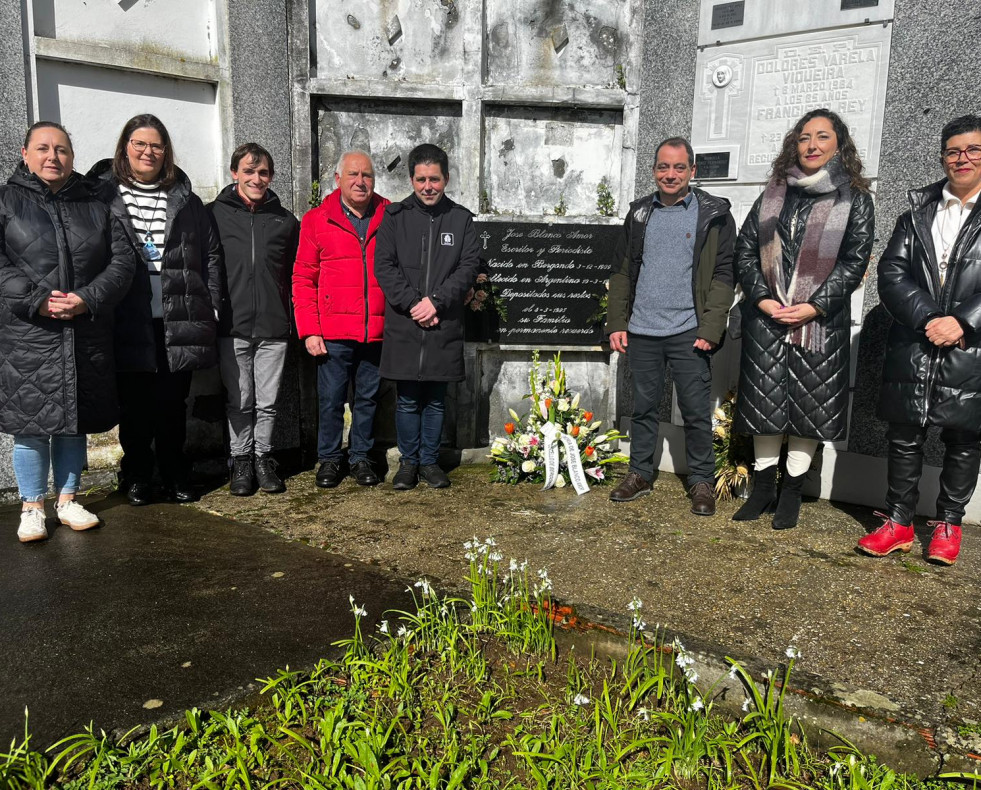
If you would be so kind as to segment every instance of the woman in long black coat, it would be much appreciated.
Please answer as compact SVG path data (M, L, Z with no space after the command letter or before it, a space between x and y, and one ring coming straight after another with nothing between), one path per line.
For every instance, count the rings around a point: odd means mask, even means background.
M846 437L850 363L850 297L861 282L867 268L874 238L874 208L855 145L841 117L825 108L806 113L786 135L765 189L746 219L736 245L737 274L744 293L742 348L735 431L754 435L755 462L754 491L733 519L752 520L776 506L772 527L782 529L797 526L802 484L819 442L840 440ZM788 456L778 501L776 483L778 462L785 436L788 442Z
M74 157L70 139L63 126L41 121L28 130L22 150L23 161L0 191L0 431L14 435L13 465L23 505L18 537L25 543L47 538L44 504L50 467L58 495L56 512L60 522L78 531L97 526L98 518L75 501L86 453L86 434L111 430L118 418L112 350L113 310L130 285L136 262L122 227L73 170Z
M194 370L211 367L217 363L216 332L221 296L220 242L203 204L192 188L189 179L175 164L175 156L168 130L156 116L145 114L130 119L122 129L113 159L100 161L88 174L100 183L99 194L126 228L128 239L141 262L131 290L117 311L116 351L120 405L120 442L124 453L121 463L122 487L133 506L151 502L151 480L155 463L164 487L164 498L185 502L196 498L183 449L186 436L186 403Z

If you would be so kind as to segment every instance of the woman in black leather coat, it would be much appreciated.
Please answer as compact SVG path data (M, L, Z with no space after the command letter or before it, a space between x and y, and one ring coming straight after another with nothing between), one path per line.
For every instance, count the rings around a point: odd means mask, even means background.
M86 455L86 434L107 431L117 423L118 411L113 375L113 310L130 285L136 263L123 229L73 169L74 156L70 139L63 126L41 121L28 130L22 151L23 161L0 191L0 431L14 435L13 465L23 506L18 538L25 543L47 538L44 502L50 469L58 496L55 508L59 522L79 531L98 525L98 518L74 501Z
M826 109L818 109L805 114L785 136L781 152L774 161L771 179L744 223L735 247L737 274L744 293L742 349L735 430L753 435L756 459L754 491L733 519L754 520L776 505L772 527L785 530L798 524L802 484L819 442L840 440L846 437L849 381L850 297L861 282L869 261L874 235L874 207L853 140L840 116ZM788 461L777 499L776 480L778 462L785 435L788 441Z
M131 117L120 134L113 159L97 163L88 175L100 183L99 194L125 226L129 240L141 263L128 295L118 309L115 347L120 405L120 442L124 453L121 463L122 487L133 506L151 502L151 479L155 463L164 486L164 498L185 502L196 499L183 449L186 435L186 403L194 370L211 367L217 363L216 331L222 295L219 239L209 216L185 173L176 166L172 142L164 124L152 114Z

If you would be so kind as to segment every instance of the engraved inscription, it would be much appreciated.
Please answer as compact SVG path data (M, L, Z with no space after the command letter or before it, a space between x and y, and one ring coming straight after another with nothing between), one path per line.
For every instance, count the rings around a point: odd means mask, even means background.
M737 2L727 2L714 5L712 9L712 17L711 28L714 30L741 26L744 22L745 6L744 0L740 0Z
M730 152L727 151L723 152L708 152L696 154L696 172L698 180L715 179L724 179L729 177L730 156Z
M860 131L871 131L874 110L873 89L877 82L882 53L880 43L860 43L855 36L835 40L777 47L773 54L754 58L752 62L753 82L748 120L746 165L767 167L778 152L785 132L795 120L810 110L819 107L826 107L842 115L853 129L860 142L860 156L865 157L869 136Z
M602 328L588 320L595 314L609 274L613 247L621 229L615 226L597 225L546 225L527 223L488 223L478 223L481 239L487 234L487 252L483 253L492 279L507 307L507 320L500 325L500 341L504 343L573 344L594 345L602 339Z
M879 3L879 0L841 0L841 10L849 10L863 8L869 8L878 7Z

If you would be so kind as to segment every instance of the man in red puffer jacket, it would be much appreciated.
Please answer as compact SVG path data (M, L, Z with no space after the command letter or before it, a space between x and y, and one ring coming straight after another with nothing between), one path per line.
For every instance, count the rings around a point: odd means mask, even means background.
M297 330L307 350L318 362L318 391L319 407L317 487L335 488L346 474L342 449L343 417L349 382L354 381L354 399L348 447L348 467L358 484L368 486L380 483L367 456L373 445L373 426L379 383L379 366L386 299L374 276L375 237L389 200L374 194L374 169L368 153L350 150L342 156L334 175L337 188L320 205L303 216L293 278L293 293Z

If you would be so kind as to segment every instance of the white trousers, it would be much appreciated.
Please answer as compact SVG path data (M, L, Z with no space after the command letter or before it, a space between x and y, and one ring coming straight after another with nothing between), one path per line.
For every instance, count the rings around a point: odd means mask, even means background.
M818 440L799 437L790 435L788 439L787 473L791 476L796 477L805 473L809 469L818 445ZM759 471L774 466L778 464L784 437L783 433L772 435L754 435L755 469Z

